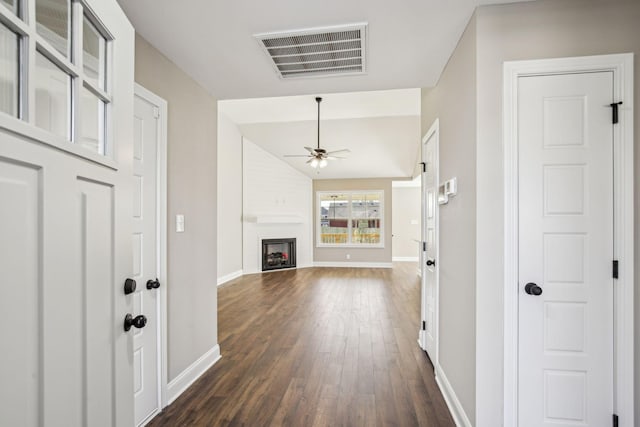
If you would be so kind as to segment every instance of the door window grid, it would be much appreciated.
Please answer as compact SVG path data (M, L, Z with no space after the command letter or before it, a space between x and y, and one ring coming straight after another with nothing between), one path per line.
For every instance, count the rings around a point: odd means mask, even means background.
M6 111L0 108L0 115L7 115L44 130L51 136L42 139L43 142L54 143L61 141L82 146L101 155L109 155L113 152L109 142L109 130L106 125L111 107L109 61L110 42L113 38L94 16L85 0L0 0L0 25L17 35L18 43L18 97L16 111ZM51 122L44 119L42 115L45 110L50 109L50 105L39 105L47 97L38 96L38 87L43 83L38 81L38 65L43 65L43 57L71 80L67 106L68 114L56 110L55 118L65 117L65 123L57 123L56 129L64 128L69 130L64 136L38 124ZM66 55L60 49L60 40L51 40L51 32L60 36L64 24L48 22L49 26L42 22L42 6L53 5L60 8L66 4L68 8L69 48ZM91 29L89 37L92 41L92 46L85 53L83 31ZM84 67L84 59L88 53L96 59L88 67ZM88 93L96 98L96 102L87 103ZM57 28L47 33L41 29L50 27ZM87 134L91 135L92 142L87 144ZM84 111L83 104L91 106L88 111ZM64 21L64 12L56 19ZM90 122L95 128L88 129ZM40 6L40 18L37 17ZM83 114L90 116L83 119Z
M379 190L370 191L317 192L317 246L336 247L384 247L383 218L384 203L383 198L384 191Z

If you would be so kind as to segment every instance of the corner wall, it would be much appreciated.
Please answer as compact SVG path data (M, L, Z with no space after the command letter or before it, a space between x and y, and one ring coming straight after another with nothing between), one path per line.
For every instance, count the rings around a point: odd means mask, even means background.
M243 161L241 169L243 176L243 229L242 233L243 243L243 274L249 274L262 272L261 240L275 238L296 238L296 260L297 268L309 267L312 263L311 238L311 198L312 180L283 161L262 149L247 139L243 137ZM271 218L264 222L257 222L251 219L261 216ZM297 218L292 221L286 218Z
M476 391L476 326L475 322L476 270L476 91L476 18L473 16L446 66L436 87L422 91L422 135L427 132L435 120L439 119L440 144L439 177L441 182L457 176L458 194L446 204L439 207L440 222L439 255L440 274L439 363L447 379L472 425L475 425Z
M399 187L393 186L392 191L392 257L393 261L415 259L417 262L421 251L420 244L414 240L421 240L421 187Z
M477 229L477 289L482 290L477 296L477 353L478 374L477 427L490 427L502 425L503 355L503 222L503 197L502 102L503 66L504 61L635 52L635 124L640 123L639 93L640 81L640 2L633 0L542 0L540 1L479 8L477 12L478 49L477 54L478 104L477 179L478 197L477 222L482 225ZM636 426L640 426L640 254L638 246L640 239L640 177L638 170L640 163L640 149L636 143L635 160L636 167L635 184L635 257L636 281L635 312L635 372ZM635 126L636 142L639 129Z
M243 185L242 136L237 125L220 112L218 118L218 156L217 160L218 174L218 219L217 223L218 233L217 244L219 249L217 254L218 266L218 283L230 280L243 272L243 229L242 219Z
M206 353L213 350L217 345L216 228L216 153L217 101L183 72L140 36L136 35L135 81L168 101L168 207L168 280L167 287L168 323L168 380L172 381ZM185 233L175 233L174 219L177 213L185 214Z

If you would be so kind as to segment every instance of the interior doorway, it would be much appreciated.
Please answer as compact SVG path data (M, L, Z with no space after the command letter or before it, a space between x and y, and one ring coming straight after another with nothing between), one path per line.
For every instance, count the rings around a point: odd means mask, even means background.
M135 419L137 426L144 425L161 411L166 402L166 234L166 140L167 102L139 85L136 85L134 106L133 195L133 278L138 283L132 294L135 313L145 316L147 322L144 328L135 330L133 344Z
M421 265L422 275L421 310L422 322L419 335L420 346L427 352L434 366L438 365L438 308L439 304L438 279L439 266L438 259L438 246L439 232L438 225L439 147L439 123L437 119L423 138L422 143L422 238L422 246Z

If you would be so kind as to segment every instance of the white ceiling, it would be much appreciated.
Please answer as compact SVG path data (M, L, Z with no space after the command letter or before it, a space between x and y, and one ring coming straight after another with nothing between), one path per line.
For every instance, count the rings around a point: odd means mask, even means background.
M399 1L379 0L327 0L314 2L295 0L246 1L194 0L188 2L171 0L118 0L138 32L215 96L219 99L252 98L319 93L348 92L434 86L463 31L475 7L480 4L508 3L527 0L403 0ZM367 75L283 80L278 78L270 62L253 35L258 33L346 24L359 22L369 22Z
M420 140L420 88L398 90L322 95L320 147L330 151L346 148L352 150L347 159L330 161L326 168L314 169L305 163L308 158L290 158L283 155L307 155L304 146L317 147L317 106L314 96L303 96L220 101L219 111L237 124L244 137L313 179L378 178L406 178L412 175L417 157Z
M221 101L219 111L238 124L242 134L251 141L314 179L361 178L381 177L407 179L413 174L420 141L420 88L434 86L476 6L483 4L495 4L529 0L366 0L327 0L314 2L295 0L247 1L195 0L184 2L172 0L118 0L139 33ZM367 73L363 75L281 80L254 35L260 33L321 27L368 22ZM316 96L322 96L321 146L329 151L347 148L352 151L348 159L332 161L327 167L318 171L305 164L306 158L284 158L284 154L305 154L304 146L316 146Z

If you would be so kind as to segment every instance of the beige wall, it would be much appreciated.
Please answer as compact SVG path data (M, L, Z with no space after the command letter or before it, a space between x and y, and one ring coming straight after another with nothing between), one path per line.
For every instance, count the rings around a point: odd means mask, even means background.
M216 137L217 101L202 88L140 36L136 36L135 81L165 99L168 103L168 283L164 284L167 288L168 318L168 354L169 382L217 344L216 232ZM173 225L177 213L185 214L185 232L177 234Z
M476 79L475 75L476 59L476 20L473 16L468 26L435 88L422 91L422 132L424 136L435 120L439 119L440 134L439 161L441 181L457 176L458 194L445 205L440 206L440 233L439 248L440 293L439 360L442 368L470 420L474 424L476 390L475 383L476 372L475 359L475 327L476 205Z
M314 227L313 231L314 251L314 262L353 262L392 263L392 240L391 236L392 222L392 179L346 179L342 180L313 180L313 215ZM366 190L384 190L384 248L316 248L316 231L318 216L315 211L318 209L316 192L321 191ZM351 255L350 260L346 259L347 254Z
M421 187L392 187L392 256L394 260L398 258L414 258L418 259L420 252L420 245L414 240L421 240Z
M502 6L483 7L477 11L478 139L477 139L477 427L501 426L502 409L503 312L502 295L503 267L502 67L503 61L635 52L635 123L640 123L638 87L640 87L640 1L609 0L543 0ZM640 426L640 292L636 292L636 426ZM639 174L636 171L636 289L640 289L640 252L637 243L640 241ZM636 170L639 167L640 149L636 145Z
M219 249L217 254L218 264L217 274L219 278L235 273L243 269L243 253L242 216L243 190L242 136L236 124L220 112L218 120L217 161L218 172L217 199L218 211L218 233L217 244Z

